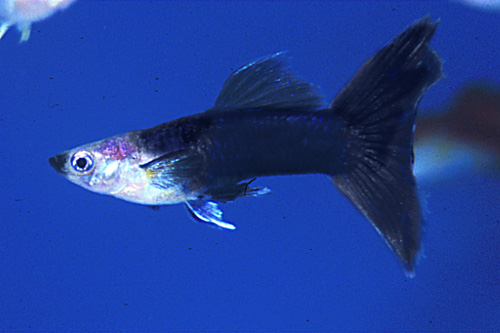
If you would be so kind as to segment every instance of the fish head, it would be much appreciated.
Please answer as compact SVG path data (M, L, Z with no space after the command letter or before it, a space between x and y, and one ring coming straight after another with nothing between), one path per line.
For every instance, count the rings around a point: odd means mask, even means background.
M116 196L133 201L134 196L138 196L143 189L147 181L145 172L140 167L140 159L139 153L133 144L132 145L126 136L118 136L80 146L56 155L50 158L49 162L52 167L70 181L89 190L94 192Z

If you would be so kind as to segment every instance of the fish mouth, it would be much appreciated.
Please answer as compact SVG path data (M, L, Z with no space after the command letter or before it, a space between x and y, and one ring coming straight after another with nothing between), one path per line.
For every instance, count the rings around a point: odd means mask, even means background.
M49 158L49 162L52 167L59 173L62 174L66 174L65 166L67 159L67 157L65 153L62 153Z

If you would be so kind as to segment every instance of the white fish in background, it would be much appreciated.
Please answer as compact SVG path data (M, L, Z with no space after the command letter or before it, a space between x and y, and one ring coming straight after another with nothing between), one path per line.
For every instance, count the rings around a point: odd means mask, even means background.
M42 20L50 16L57 11L66 8L76 0L0 0L0 40L11 26L15 25L21 33L20 43L28 40L30 36L31 24L34 22Z
M468 6L473 7L477 9L491 11L497 11L497 13L500 9L500 0L454 0L455 2L459 2Z

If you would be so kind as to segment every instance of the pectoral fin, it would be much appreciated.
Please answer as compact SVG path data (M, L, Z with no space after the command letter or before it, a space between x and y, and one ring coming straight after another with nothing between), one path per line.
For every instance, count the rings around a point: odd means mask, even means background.
M207 223L211 223L216 225L221 228L233 230L237 228L234 225L228 222L223 221L222 218L223 212L219 208L217 203L213 201L198 200L186 201L186 206L188 210L194 219L199 222Z
M176 152L168 153L140 166L146 171L147 175L151 178L154 185L161 188L170 188L174 186L179 186L183 187L188 185L190 180L198 174L203 166L203 160L201 156L195 152L190 150L181 150Z

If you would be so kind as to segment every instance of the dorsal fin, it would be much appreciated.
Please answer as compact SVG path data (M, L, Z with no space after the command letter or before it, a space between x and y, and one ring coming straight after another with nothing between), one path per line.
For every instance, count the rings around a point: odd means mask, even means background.
M218 110L225 109L262 108L262 107L278 109L291 108L307 108L316 109L322 105L322 98L317 91L317 87L298 78L290 72L284 61L284 53L280 52L271 56L265 57L244 66L232 73L225 82L218 96L213 108Z

